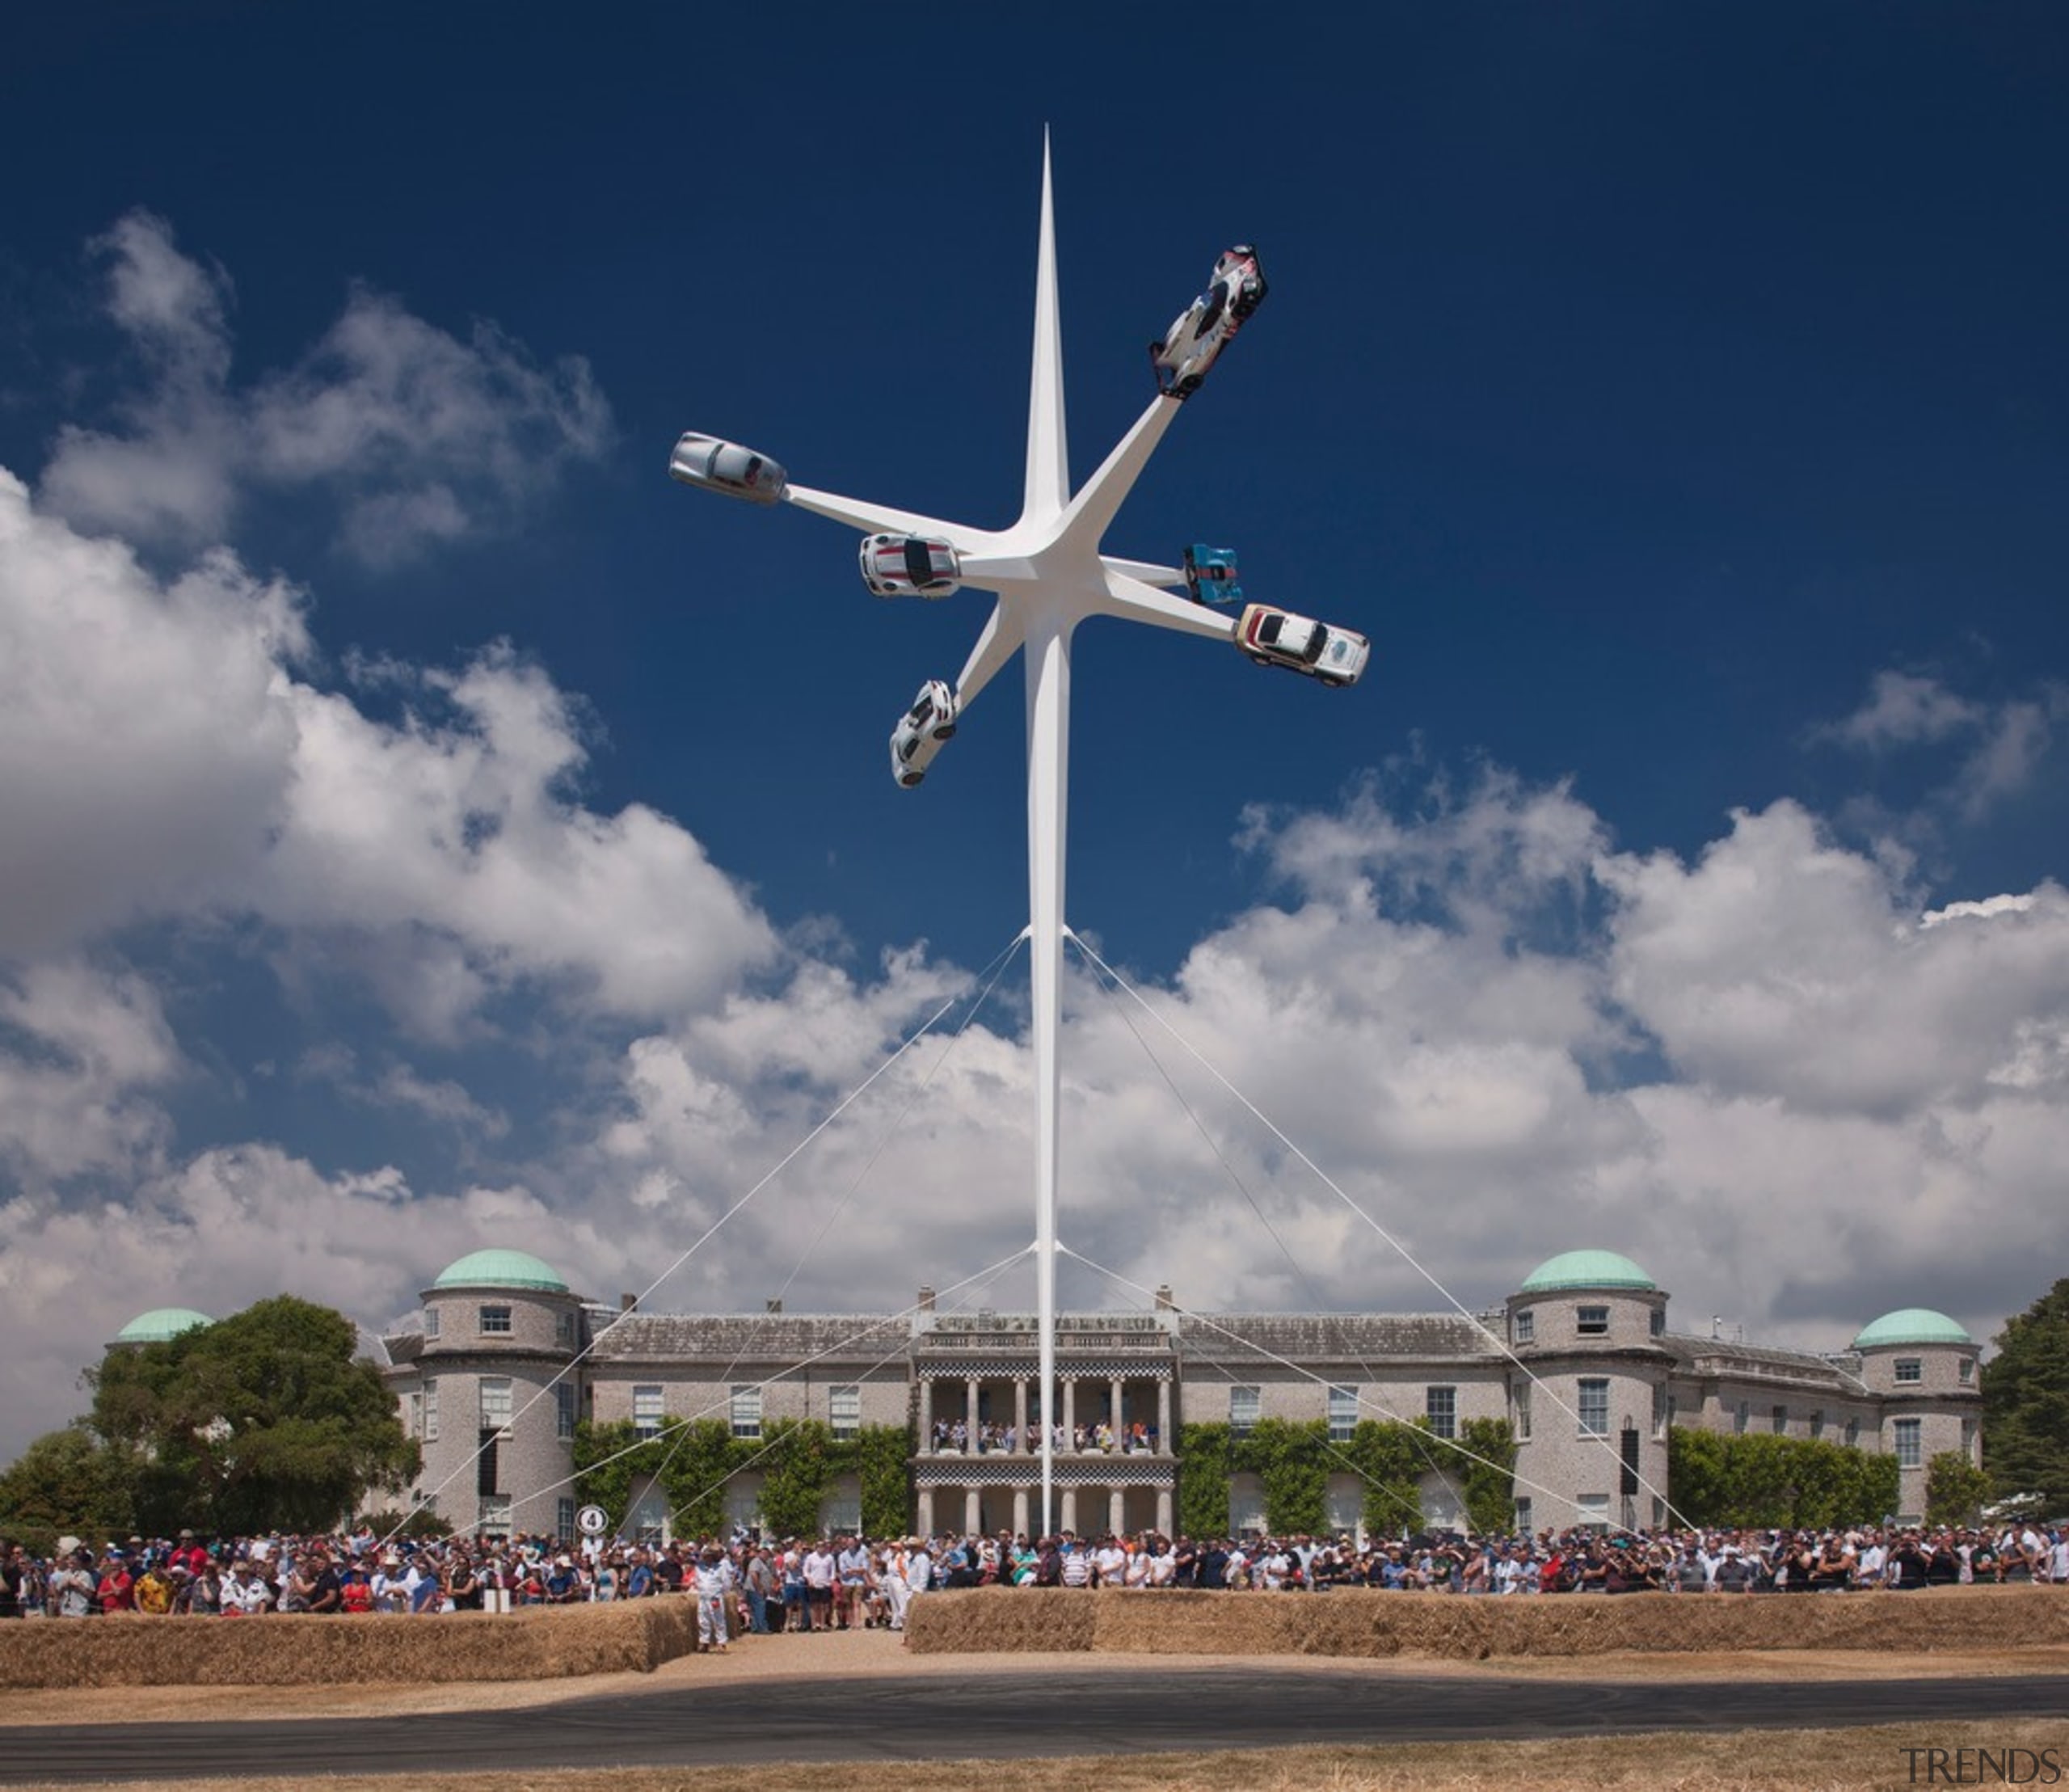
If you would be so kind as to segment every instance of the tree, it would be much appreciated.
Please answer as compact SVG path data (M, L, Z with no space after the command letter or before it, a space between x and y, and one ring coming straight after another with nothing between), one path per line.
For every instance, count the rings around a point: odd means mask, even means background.
M1965 1453L1957 1450L1936 1453L1928 1461L1925 1518L1928 1524L1966 1526L1975 1524L1992 1489L1989 1473L1974 1465Z
M1982 1371L1985 1465L1995 1491L2002 1499L2027 1493L2041 1495L2043 1511L2069 1510L2069 1278L2063 1278L2022 1313L2011 1318L1994 1341L1995 1354Z
M162 1343L114 1347L90 1377L95 1392L91 1423L95 1434L133 1465L137 1524L161 1533L185 1524L225 1535L328 1529L354 1511L370 1490L400 1491L420 1462L377 1367L356 1360L356 1327L335 1309L281 1296Z
M0 1478L0 1533L22 1542L37 1554L48 1555L58 1535L68 1533L103 1541L130 1534L134 1520L134 1463L127 1453L111 1450L82 1423L37 1437Z

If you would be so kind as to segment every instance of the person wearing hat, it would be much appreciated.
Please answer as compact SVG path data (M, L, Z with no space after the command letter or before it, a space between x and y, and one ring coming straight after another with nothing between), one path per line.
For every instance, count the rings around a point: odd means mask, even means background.
M48 1596L57 1617L84 1618L92 1615L97 1604L98 1585L90 1550L79 1545L67 1557L61 1557L48 1580Z
M133 1588L134 1607L141 1613L153 1616L168 1616L171 1610L175 1591L171 1575L154 1562L146 1565L141 1575L136 1579Z
M346 1613L360 1615L369 1613L379 1608L379 1600L368 1570L363 1561L355 1561L344 1577L339 1588L339 1609Z
M112 1545L103 1562L96 1596L103 1615L135 1609L134 1580L120 1550Z
M735 1583L731 1565L716 1542L706 1542L701 1552L695 1573L700 1648L727 1653L729 1640L726 1604Z

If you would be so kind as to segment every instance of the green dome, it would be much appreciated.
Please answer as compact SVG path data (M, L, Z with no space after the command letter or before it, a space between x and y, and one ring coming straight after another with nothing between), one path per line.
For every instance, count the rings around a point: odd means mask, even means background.
M533 1289L564 1293L569 1292L567 1284L551 1267L536 1257L518 1250L490 1249L476 1251L450 1264L436 1279L433 1288L488 1288Z
M119 1343L141 1343L166 1341L191 1329L214 1323L209 1315L191 1309L167 1308L150 1310L136 1317L121 1329L115 1341Z
M1936 1310L1913 1308L1890 1312L1873 1322L1857 1335L1852 1347L1857 1351L1886 1346L1934 1344L1974 1346L1974 1340L1957 1322Z
M1655 1292L1658 1285L1632 1260L1616 1252L1600 1250L1582 1250L1563 1253L1541 1263L1523 1283L1520 1293L1541 1293L1567 1289L1599 1289L1616 1288Z

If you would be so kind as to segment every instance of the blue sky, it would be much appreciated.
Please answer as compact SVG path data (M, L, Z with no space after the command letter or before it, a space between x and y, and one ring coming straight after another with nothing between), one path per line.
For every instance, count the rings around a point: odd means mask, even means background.
M1675 1292L1677 1321L1835 1347L1886 1306L1938 1305L1983 1331L2034 1297L2069 1138L2069 902L2063 896L2069 629L2061 576L2069 265L2058 221L2069 27L2048 6L1387 7L1334 18L899 9L742 16L107 6L18 27L0 82L0 138L19 180L0 248L0 1279L19 1336L0 1392L0 1448L77 1410L76 1370L132 1313L172 1301L222 1313L287 1286L383 1325L466 1249L522 1244L600 1297L646 1284L917 1021L973 981L1025 917L1020 695L1011 673L988 691L921 791L893 788L883 741L917 682L961 667L984 601L884 605L863 592L849 530L688 492L663 471L685 427L748 441L810 484L992 526L1018 508L1043 130L1052 132L1072 471L1085 474L1149 395L1144 348L1234 239L1260 245L1271 297L1172 431L1107 541L1148 560L1203 538L1238 547L1251 592L1362 629L1374 663L1356 691L1332 694L1203 643L1094 622L1076 651L1070 918L1472 1304L1568 1244L1621 1244ZM790 1276L793 1305L898 1305L1005 1256L1026 1233L1025 1085L1012 972L869 1167L897 1103L829 1144L662 1288L658 1305L753 1307ZM1427 1305L1429 1292L1202 1087L1186 1092L1302 1260L1289 1267L1108 1004L1076 992L1065 1234L1098 1260L1198 1305ZM1075 1271L1069 1298L1130 1301Z

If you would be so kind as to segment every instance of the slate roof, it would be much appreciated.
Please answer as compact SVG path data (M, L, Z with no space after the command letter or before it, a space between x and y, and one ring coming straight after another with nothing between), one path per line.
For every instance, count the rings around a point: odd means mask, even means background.
M1460 1315L1303 1314L1218 1313L1183 1316L1180 1321L1180 1350L1186 1355L1211 1360L1269 1354L1304 1364L1314 1360L1358 1361L1386 1358L1421 1360L1501 1356L1499 1347L1471 1322Z
M1768 1380L1777 1374L1850 1393L1865 1393L1865 1386L1855 1375L1814 1352L1670 1333L1656 1341L1672 1356L1678 1372L1703 1377L1729 1377L1737 1372Z
M591 1356L593 1361L687 1361L716 1358L723 1364L735 1360L792 1363L830 1351L841 1357L874 1360L910 1349L910 1319L895 1315L666 1315L634 1313L596 1335Z

